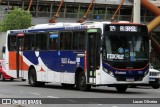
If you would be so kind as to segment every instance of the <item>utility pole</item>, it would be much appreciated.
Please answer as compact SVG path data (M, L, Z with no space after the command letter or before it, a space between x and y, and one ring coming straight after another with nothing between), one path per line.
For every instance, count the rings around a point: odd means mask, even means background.
M136 23L141 23L140 16L140 0L134 0L133 9L134 10L133 13L133 22Z

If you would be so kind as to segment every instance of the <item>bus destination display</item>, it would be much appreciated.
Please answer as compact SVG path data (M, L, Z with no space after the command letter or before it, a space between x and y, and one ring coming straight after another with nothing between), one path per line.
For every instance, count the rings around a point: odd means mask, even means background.
M110 30L108 31L114 31L127 32L137 32L138 30L137 31L137 26L109 26L109 29L106 31Z

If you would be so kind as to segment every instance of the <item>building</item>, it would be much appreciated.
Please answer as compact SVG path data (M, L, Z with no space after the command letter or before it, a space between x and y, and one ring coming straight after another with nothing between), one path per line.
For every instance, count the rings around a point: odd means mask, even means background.
M31 6L30 10L32 14L33 18L33 24L42 23L47 23L50 18L53 17L58 9L59 5L61 0L33 0L32 6ZM72 21L70 22L76 21L81 18L82 18L87 9L89 5L89 3L93 0L64 0L64 2L61 9L60 8L59 17L57 20L58 21ZM121 1L122 0L94 0L94 3L88 15L87 16L87 20L99 21L104 20L110 20L112 16L116 10ZM122 20L132 21L133 19L133 0L125 0L125 1L118 14L116 15L115 20L119 20L124 21ZM3 1L1 5L2 6L8 6L0 10L3 11L5 12L3 13L7 13L7 11L11 9L15 6L18 6L26 10L28 9L29 3L30 0L1 0ZM142 23L145 23L150 21L155 17L149 11L143 8L141 8L141 19ZM159 6L160 6L160 2L154 0L153 3Z
M35 24L48 23L49 21L56 13L60 4L61 0L33 0L33 2L31 6L30 11L32 15L32 24L35 25ZM63 3L59 13L59 17L56 22L76 22L83 17L83 16L88 8L88 7L92 0L64 0L64 3ZM94 0L94 2L88 15L86 20L93 21L101 21L105 20L110 21L118 6L122 0ZM27 10L29 5L30 0L1 0L2 2L0 6L0 19L2 19L4 15L8 13L13 7L17 6L25 10ZM115 21L133 21L133 1L135 0L125 0L125 1L119 11L115 18ZM147 24L151 21L156 17L155 15L145 8L141 7L141 16L140 14L141 23L143 23ZM156 50L155 49L152 53L152 59L151 61L157 65L159 65L160 63L160 57ZM158 26L152 33L152 34L158 41L157 37L160 36L160 29ZM160 0L148 0L158 7L160 7Z

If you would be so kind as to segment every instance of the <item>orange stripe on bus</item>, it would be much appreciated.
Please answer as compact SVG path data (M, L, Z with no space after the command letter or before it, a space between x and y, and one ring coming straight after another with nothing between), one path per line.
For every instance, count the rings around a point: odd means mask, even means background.
M9 52L9 69L12 70L16 70L16 52ZM24 62L22 57L23 56L19 55L19 64L20 62L19 66L19 70L28 70L29 66Z

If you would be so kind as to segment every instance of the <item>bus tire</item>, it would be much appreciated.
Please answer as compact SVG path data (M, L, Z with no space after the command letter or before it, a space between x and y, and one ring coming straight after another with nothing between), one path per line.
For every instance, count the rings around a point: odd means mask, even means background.
M154 89L158 89L160 86L159 84L154 84L156 85L152 85L153 90Z
M65 88L72 88L76 85L74 84L69 84L61 83L62 87Z
M33 68L31 69L30 69L28 77L29 83L32 87L37 87L39 85L37 81L37 79L36 72L34 68Z
M38 82L37 86L40 87L41 87L45 86L45 82Z
M5 81L5 79L2 73L0 73L0 80Z
M83 91L87 91L91 89L91 85L87 84L86 83L86 78L84 73L82 71L79 75L78 80L78 86L79 90Z
M118 85L116 86L117 92L118 92L122 93L126 91L128 87L128 85Z

